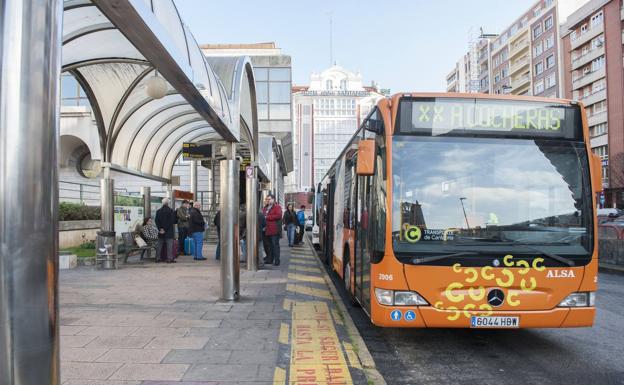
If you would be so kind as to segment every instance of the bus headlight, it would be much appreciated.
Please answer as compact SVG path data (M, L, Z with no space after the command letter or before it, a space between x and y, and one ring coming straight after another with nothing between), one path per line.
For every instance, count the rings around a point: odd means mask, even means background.
M382 305L392 305L393 303L393 291L391 290L382 289L378 288L375 288L375 292L378 303Z
M428 302L421 296L417 292L403 291L396 291L385 289L375 288L375 293L378 303L382 305L386 305L391 306L391 305L402 306L419 306L428 305Z
M580 307L595 306L595 292L577 292L569 295L562 301L559 303L558 307Z
M402 291L396 291L394 297L394 304L397 305L409 306L410 305L415 306L428 305L427 301L418 294L414 292Z

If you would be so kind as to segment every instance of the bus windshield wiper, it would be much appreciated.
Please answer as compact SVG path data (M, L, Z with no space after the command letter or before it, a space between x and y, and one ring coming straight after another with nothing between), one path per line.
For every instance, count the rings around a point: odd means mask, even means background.
M570 267L575 266L575 262L572 260L554 253L547 252L520 242L515 241L510 244L518 245L552 259L557 261Z
M437 255L436 255L428 257L418 258L414 258L412 261L413 264L422 264L436 261L448 258L452 258L461 256L465 256L479 254L481 253L476 252L459 252L457 253Z

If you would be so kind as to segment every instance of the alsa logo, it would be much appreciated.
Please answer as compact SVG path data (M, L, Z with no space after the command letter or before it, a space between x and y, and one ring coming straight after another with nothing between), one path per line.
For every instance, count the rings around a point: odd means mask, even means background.
M572 270L549 270L547 274L547 278L574 278L575 276L574 271Z

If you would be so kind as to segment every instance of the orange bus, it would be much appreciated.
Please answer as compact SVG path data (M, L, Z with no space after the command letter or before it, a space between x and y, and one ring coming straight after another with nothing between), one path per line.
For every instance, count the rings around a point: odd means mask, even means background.
M593 326L598 268L597 259L596 192L601 189L601 160L591 152L584 106L574 101L531 97L442 93L411 93L380 100L317 187L315 214L320 255L341 278L352 300L360 303L375 325L388 327L536 328Z

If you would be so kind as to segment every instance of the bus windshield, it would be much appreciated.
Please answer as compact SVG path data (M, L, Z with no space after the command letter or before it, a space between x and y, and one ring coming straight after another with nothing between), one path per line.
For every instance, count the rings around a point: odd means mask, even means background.
M586 258L591 251L591 193L588 189L588 161L585 146L582 142L547 139L521 139L396 135L393 139L392 155L393 191L392 236L395 253L398 258L401 253L455 253L463 247L469 251L476 245L504 245L504 252L522 251L522 245L546 246L550 253L561 253Z

